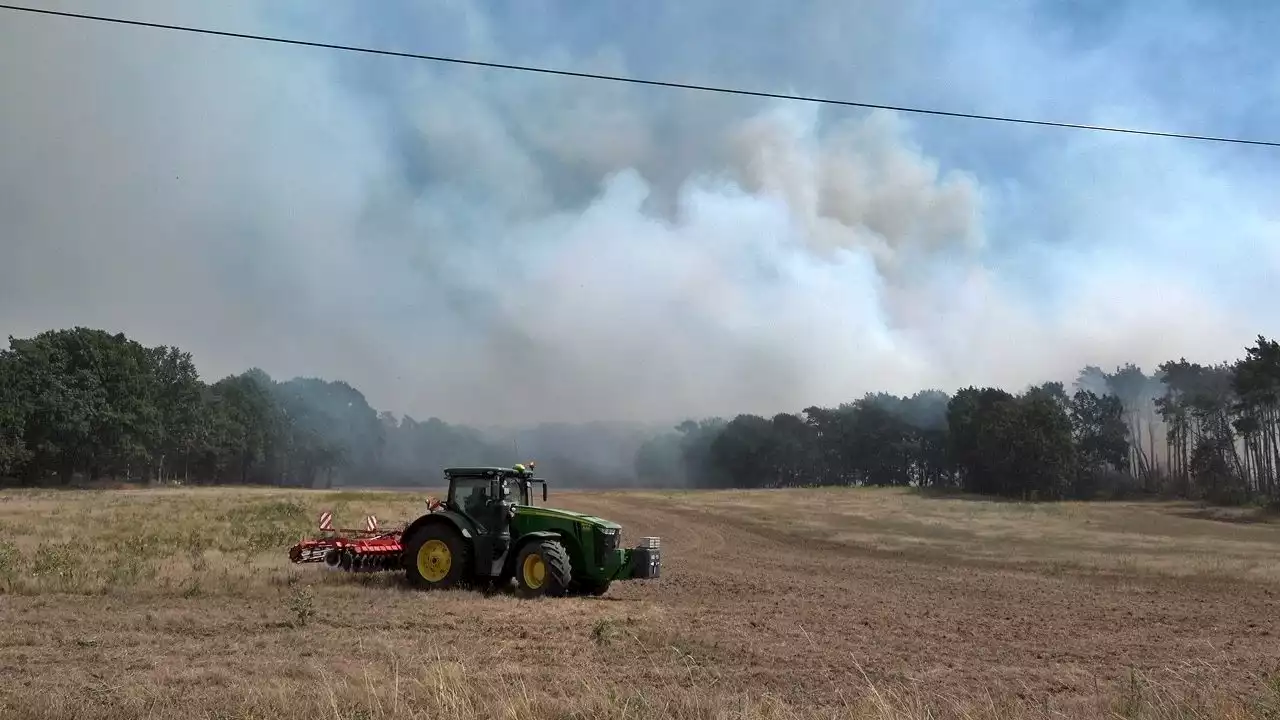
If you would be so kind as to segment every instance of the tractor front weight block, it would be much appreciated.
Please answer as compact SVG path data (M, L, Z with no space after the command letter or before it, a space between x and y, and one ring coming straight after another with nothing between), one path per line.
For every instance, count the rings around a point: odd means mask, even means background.
M641 544L631 549L631 577L637 579L656 579L660 577L661 561L660 539L655 537L642 538Z

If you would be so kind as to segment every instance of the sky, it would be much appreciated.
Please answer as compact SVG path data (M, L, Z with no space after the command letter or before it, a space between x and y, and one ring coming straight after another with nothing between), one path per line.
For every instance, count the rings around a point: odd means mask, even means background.
M788 411L852 400L864 393L993 384L1016 390L1046 380L1071 381L1083 365L1234 360L1257 335L1280 336L1280 149L1028 126L656 88L261 43L0 11L0 330L22 338L55 327L94 326L190 351L207 381L257 366L278 378L313 376L350 381L380 410L471 423L608 420L668 422L686 417ZM411 52L893 105L1280 141L1280 58L1269 49L1280 24L1280 5L1261 2L1104 2L905 0L746 4L716 0L651 5L533 0L124 1L25 1L29 6Z

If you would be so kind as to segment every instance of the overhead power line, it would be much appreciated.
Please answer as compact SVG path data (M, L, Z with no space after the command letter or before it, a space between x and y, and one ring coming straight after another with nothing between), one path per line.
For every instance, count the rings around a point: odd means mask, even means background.
M889 110L906 113L1021 124L1235 144L1280 147L1280 142L1227 137L1220 137L1009 117L870 103L819 97L645 79L467 59L320 42L125 19L19 6L0 4L0 9L115 24L185 32L239 39L444 63L650 86L869 109Z

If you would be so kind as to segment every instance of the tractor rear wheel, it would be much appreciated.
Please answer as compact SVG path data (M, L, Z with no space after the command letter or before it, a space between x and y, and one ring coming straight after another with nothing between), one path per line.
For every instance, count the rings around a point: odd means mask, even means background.
M409 583L417 588L433 590L453 587L462 583L465 578L470 559L470 547L454 528L441 524L432 524L417 531L405 547L405 562Z
M517 583L517 592L521 597L528 598L539 596L562 596L567 592L572 582L571 563L567 552L560 542L553 540L539 540L524 545L517 556L515 563L515 575Z

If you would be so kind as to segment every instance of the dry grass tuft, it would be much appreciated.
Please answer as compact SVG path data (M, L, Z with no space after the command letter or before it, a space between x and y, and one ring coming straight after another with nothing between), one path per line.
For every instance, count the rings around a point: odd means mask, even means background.
M1014 720L1073 717L1127 720L1260 720L1280 714L1280 687L1253 698L1238 698L1208 690L1202 679L1187 681L1195 684L1154 683L1135 673L1131 686L1108 700L1057 707L1004 699L963 700L929 692L927 688L878 686L863 675L849 687L851 699L842 704L818 706L792 703L773 695L728 691L707 687L645 687L604 683L587 674L543 677L536 683L523 676L483 670L448 661L423 659L394 666L388 675L373 666L336 674L313 661L288 682L268 682L226 674L205 679L204 687L178 696L139 686L125 688L96 685L76 695L27 695L7 704L5 717L39 720L113 720L120 718L208 717L229 720L328 718L335 720L425 720L429 718L539 720L586 718L605 720L717 720L737 717L746 720Z

